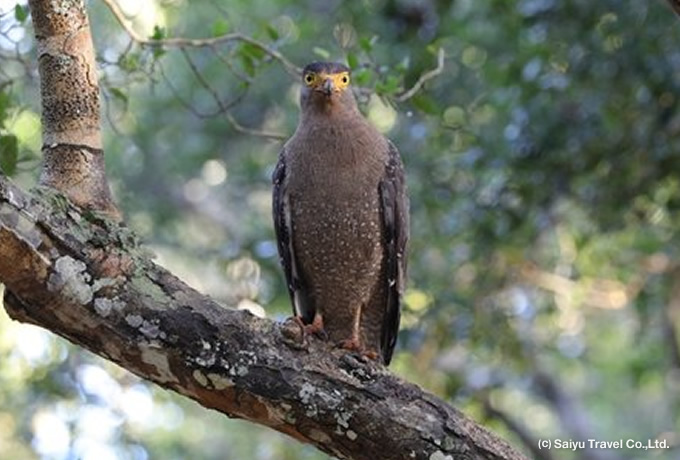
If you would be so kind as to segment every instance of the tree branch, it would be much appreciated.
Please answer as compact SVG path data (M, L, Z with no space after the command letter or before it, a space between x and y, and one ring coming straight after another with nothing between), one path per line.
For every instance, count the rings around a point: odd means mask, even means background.
M5 307L12 318L42 326L150 381L180 393L225 414L263 424L340 458L365 459L520 459L524 457L494 435L436 397L390 374L385 368L371 362L363 362L341 350L330 351L326 342L302 343L299 326L292 321L281 325L246 313L225 309L181 282L170 273L148 260L132 233L124 227L91 214L83 214L56 192L42 188L32 198L0 175L0 279L6 286Z
M566 391L562 387L556 379L551 375L541 370L537 370L534 374L533 378L538 394L546 400L553 407L556 412L561 424L570 437L576 440L583 441L593 438L593 430L591 421L588 417L587 413L579 403ZM580 451L580 458L583 460L617 460L618 456L609 451L586 448Z
M272 58L280 62L289 74L297 78L301 75L302 69L294 64L281 53L259 41L241 33L231 33L209 38L186 38L180 37L159 39L143 37L132 28L115 0L102 0L109 8L117 20L134 42L144 46L157 46L169 48L173 47L183 49L190 47L210 47L214 49L218 45L230 42L240 42L247 43L258 48ZM405 89L393 98L398 102L404 102L416 95L426 83L442 74L444 70L445 53L443 48L439 48L437 54L437 63L436 67L422 74L410 89ZM277 134L271 133L263 134L259 131L241 127L236 121L232 122L236 130L246 133L277 139L281 137Z
M109 195L102 207L99 185L106 183L99 127L99 96L89 26L83 0L64 2L30 0L39 51L46 159L43 174L50 177L31 197L0 175L0 281L6 285L4 305L12 318L42 326L148 380L192 398L207 407L270 427L340 458L365 459L524 459L507 444L439 399L395 377L382 366L356 358L342 350L330 350L328 343L306 339L295 320L280 324L219 306L152 262L129 229L107 218L115 209ZM176 46L212 46L216 41L172 39L164 43ZM83 211L56 190L60 190L76 204L105 212ZM163 42L138 38L141 43L158 46ZM251 42L249 38L233 34L227 39Z
M534 436L526 426L518 420L501 410L494 407L487 395L483 400L483 405L485 413L489 416L500 420L505 424L508 429L514 433L522 442L532 455L535 460L556 460L549 449L540 449L540 440Z
M670 297L667 303L665 311L667 321L663 322L665 339L670 356L671 366L680 372L680 270L676 269L670 273L672 280L670 293Z
M437 66L433 69L422 74L416 82L411 88L396 96L395 99L398 102L403 102L413 97L423 86L426 82L440 75L444 69L445 53L443 48L439 48L437 55Z
M249 128L239 123L229 111L235 105L242 100L243 93L230 102L224 103L198 70L186 52L186 48L210 48L223 62L227 61L218 53L218 45L231 42L240 42L249 44L256 47L272 58L278 61L283 65L287 72L296 78L300 77L302 69L291 62L281 53L271 48L265 44L244 34L236 33L225 34L217 37L193 39L189 38L169 38L159 39L143 37L133 29L115 0L102 0L108 7L116 19L133 41L141 46L152 47L179 48L193 73L200 83L217 103L218 109L209 113L202 113L181 98L167 77L163 74L164 79L180 102L197 116L203 118L224 114L227 120L235 130L242 133L279 141L287 138L283 134ZM244 79L243 75L238 77Z
M216 45L231 42L241 42L249 44L256 47L272 58L278 61L283 65L287 72L296 78L300 77L302 69L295 65L279 52L259 41L241 33L233 33L221 35L216 37L192 39L193 38L172 38L158 39L143 37L132 28L126 18L123 12L114 0L101 0L106 4L122 27L133 40L142 46L153 46L183 48L190 47L213 47Z

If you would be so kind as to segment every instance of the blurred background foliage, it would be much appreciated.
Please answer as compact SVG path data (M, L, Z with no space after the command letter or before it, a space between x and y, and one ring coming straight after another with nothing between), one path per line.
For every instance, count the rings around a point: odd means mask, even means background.
M199 48L142 47L133 42L103 1L88 2L100 68L108 173L129 224L158 255L157 261L224 304L280 319L291 313L275 251L270 213L270 176L282 141L296 129L298 83L290 69L313 60L338 60L351 64L363 112L400 147L407 169L412 205L410 276L394 372L438 394L538 459L672 459L680 457L680 217L680 112L680 25L666 2L519 0L394 0L364 1L162 0L142 2L118 0L128 24L143 37L209 37L238 32L260 41L286 58L288 65L252 44L237 41ZM326 456L266 429L224 417L150 385L40 329L11 322L0 309L0 459L322 459ZM35 183L40 161L39 92L31 24L26 3L0 0L0 167L26 188ZM667 439L671 450L535 451L538 438L617 440ZM399 96L436 65L439 48L445 55L444 71L405 101Z

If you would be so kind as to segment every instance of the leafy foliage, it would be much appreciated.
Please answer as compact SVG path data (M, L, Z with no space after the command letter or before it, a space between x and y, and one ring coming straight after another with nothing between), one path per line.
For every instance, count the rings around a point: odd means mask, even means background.
M13 175L16 170L18 155L18 144L16 136L12 135L6 135L4 136L0 136L0 170L7 175Z

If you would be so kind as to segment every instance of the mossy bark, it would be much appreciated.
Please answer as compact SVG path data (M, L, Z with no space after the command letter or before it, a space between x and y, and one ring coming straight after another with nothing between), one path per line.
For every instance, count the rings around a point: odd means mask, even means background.
M79 206L104 212L116 219L120 219L120 214L113 201L106 176L100 129L100 99L95 56L87 13L82 0L30 0L29 4L34 26L38 55L41 83L43 151L44 160L40 183L60 191Z
M80 210L49 193L31 197L0 176L0 281L6 285L5 307L12 318L42 326L150 381L180 393L229 416L247 419L287 434L339 458L368 459L520 459L524 457L494 435L436 397L392 375L384 366L361 360L320 340L303 339L296 322L280 324L242 312L226 309L187 286L170 273L151 262L130 231L105 218L82 215Z

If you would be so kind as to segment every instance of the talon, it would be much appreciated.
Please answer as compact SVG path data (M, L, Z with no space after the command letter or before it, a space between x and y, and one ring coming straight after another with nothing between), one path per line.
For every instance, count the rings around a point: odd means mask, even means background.
M380 356L379 353L374 350L366 350L362 352L362 356L374 361L378 360Z
M370 350L363 347L360 342L358 338L351 338L338 342L336 345L336 347L347 350L353 352L357 355L360 360L365 362L368 360L377 361L380 356L378 352L374 350Z
M315 329L310 332L320 339L324 341L326 341L330 338L328 334L324 328L320 328L322 329Z
M355 352L362 353L363 348L357 338L346 339L341 341L336 344L336 347Z
M317 314L314 318L313 322L309 324L305 324L300 316L296 316L292 317L296 324L300 327L305 338L310 335L313 335L323 340L328 340L328 335L324 328L323 323L322 317Z

